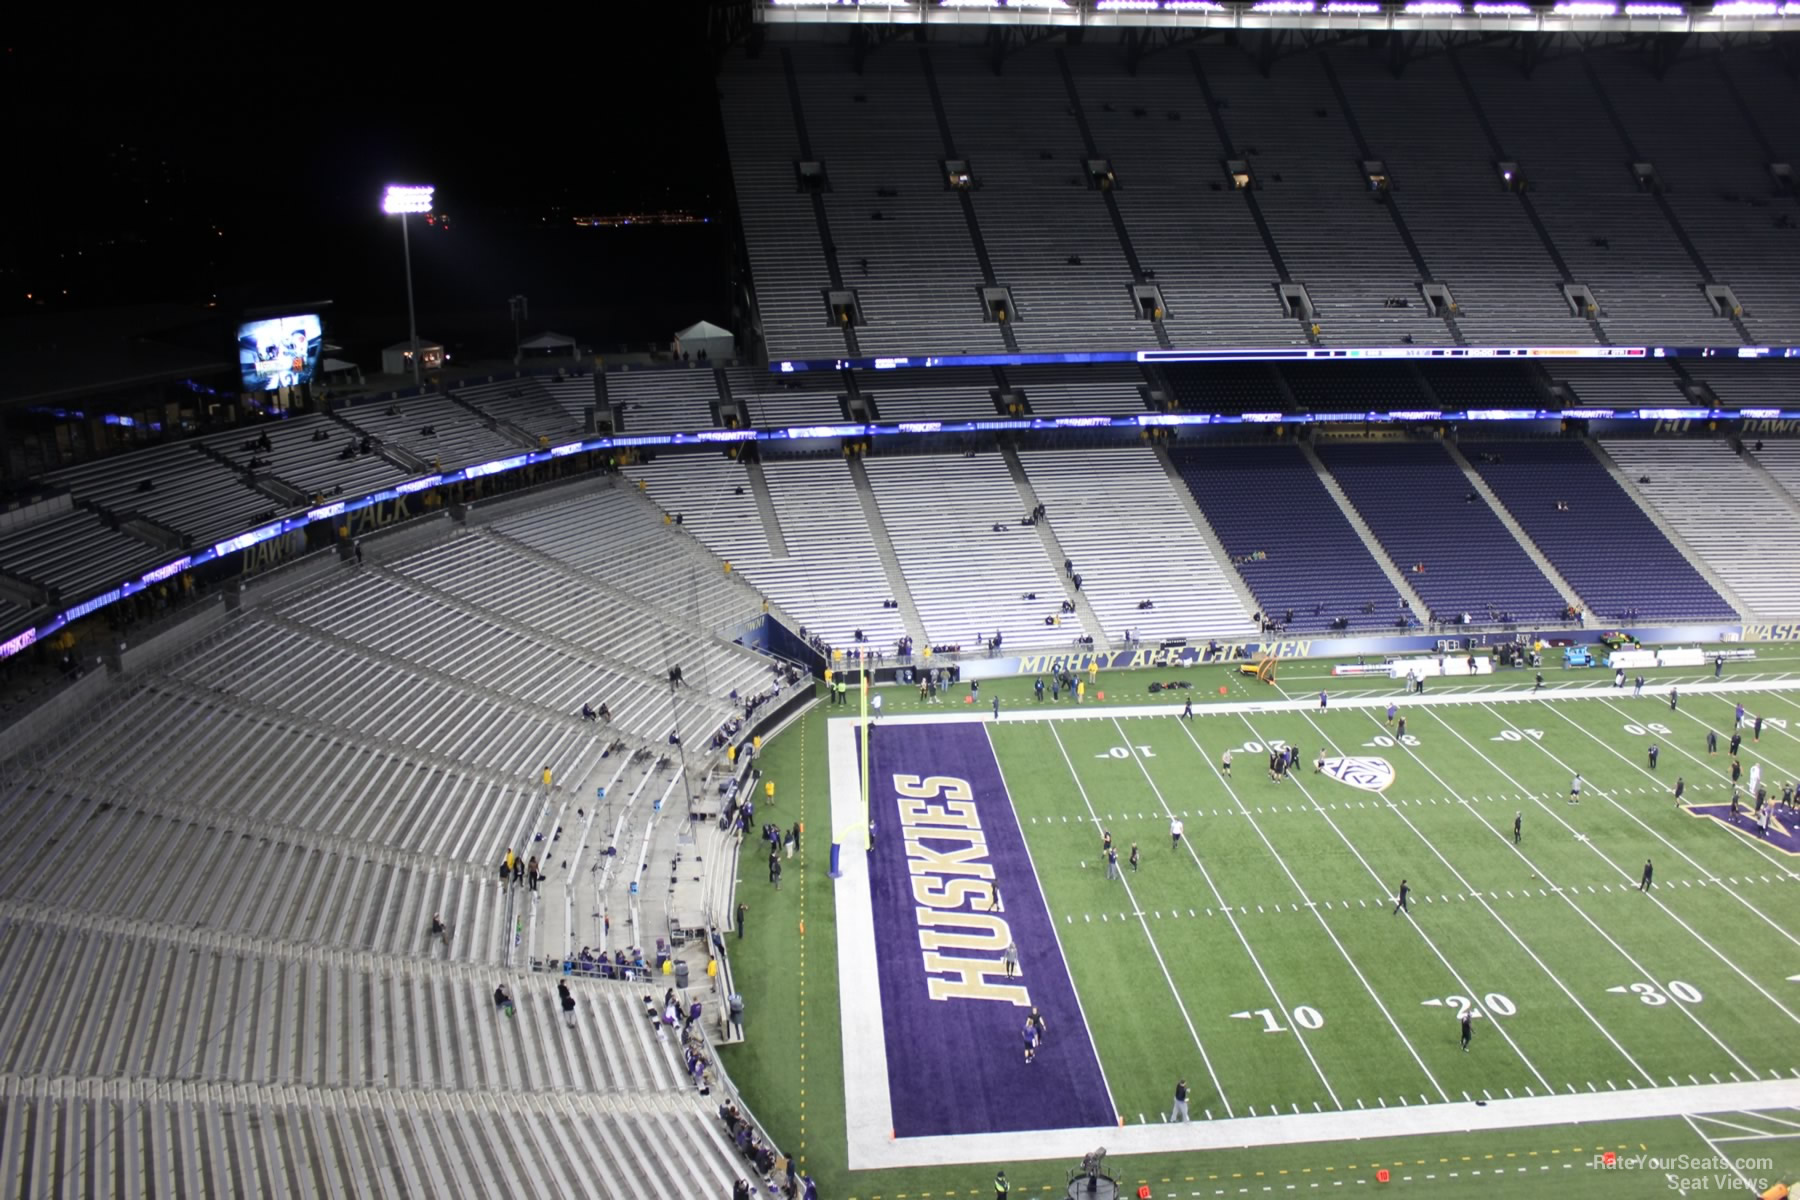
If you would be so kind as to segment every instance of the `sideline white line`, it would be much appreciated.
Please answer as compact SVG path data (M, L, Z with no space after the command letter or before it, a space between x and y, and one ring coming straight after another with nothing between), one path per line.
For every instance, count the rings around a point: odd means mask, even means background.
M1010 788L1006 781L999 754L984 725L983 733L994 761L995 769L1007 793L1007 801L1025 851L1025 855L1039 899L1043 906L1056 948L1083 1026L1081 1037L1087 1040L1106 1087L1110 1111L1114 1113L1116 1118L1122 1119L1109 1080L1106 1076L1106 1067L1093 1040L1093 1025L1088 1021L1075 979L1055 925L1055 912L1045 895L1035 862L1026 843L1024 826L1018 822L1017 808L1013 806ZM1000 912L1005 913L1005 902L1003 896L999 902Z
M1737 1166L1735 1161L1720 1148L1699 1126L1691 1115L1683 1114L1684 1119L1699 1137L1713 1150L1719 1161L1729 1169L1752 1195L1758 1194L1760 1190Z
M1608 793L1601 792L1600 795L1639 826L1708 878L1715 878L1722 873L1704 867L1688 853L1661 833L1646 823L1632 810L1621 804ZM1623 754L1596 735L1583 724L1572 719L1562 712L1556 712L1558 717L1647 778L1660 783L1655 775ZM1747 900L1727 883L1719 882L1717 886L1730 895L1760 920L1796 946L1800 946L1800 939L1781 925L1773 920L1757 906ZM1539 750L1549 755L1549 750L1540 743L1537 743ZM1609 703L1608 708L1615 712L1621 712ZM1789 1011L1790 1018L1800 1021L1800 1017L1796 1017ZM1619 713L1624 717L1630 714ZM1699 939L1705 944L1705 939ZM1773 1002L1773 996L1768 998Z
M1227 1118L1234 1115L1230 1102L1221 1084L1182 997L1158 948L1144 912L1137 903L1127 880L1121 875L1121 882L1169 988L1212 1081L1215 1093L1226 1110ZM1096 827L1100 826L1100 820L1062 741L1053 725L1051 731L1071 776Z
M1413 1043L1405 1033L1353 958L1339 940L1317 905L1285 862L1248 808L1189 729L1186 722L1178 721L1179 726L1201 757L1206 762L1282 870L1320 926L1327 934L1431 1084L1445 1101L1449 1101L1449 1095L1424 1061Z
M1099 1144L1117 1155L1180 1153L1360 1139L1393 1139L1425 1134L1489 1132L1530 1127L1591 1123L1602 1103L1606 1119L1618 1121L1687 1115L1698 1112L1790 1107L1800 1104L1800 1079L1731 1084L1710 1084L1608 1092L1602 1102L1589 1092L1470 1103L1437 1104L1239 1118L1231 1121L1158 1122L1072 1130L966 1135L913 1139L890 1139L885 1131L849 1128L849 1167L854 1170L1049 1160L1075 1161Z
M1778 930L1792 942L1793 936L1769 919L1761 910L1746 900L1715 872L1706 868L1645 823L1628 808L1617 801L1611 793L1592 788L1593 794L1599 796L1669 847L1690 865L1766 923ZM1698 942L1775 1007L1799 1024L1799 1017L1663 902L1654 892L1649 892L1652 901L1693 936ZM1556 715L1584 733L1591 739L1645 775L1650 773L1615 750L1583 726L1559 713ZM1539 741L1535 747L1567 770L1573 770ZM1496 711L1495 716L1510 726L1511 722ZM1599 852L1590 837L1587 844Z
M1534 862L1517 846L1512 844L1470 805L1464 804L1465 809L1506 844L1524 862L1530 866L1536 877L1551 887L1553 894L1557 895L1588 924L1635 970L1646 980L1656 978L1632 954L1627 951L1575 901L1571 893L1575 889L1558 886L1549 876L1546 870ZM1657 1082L1591 1013L1557 977L1551 974L1552 978L1602 1033L1653 1086L1658 1086ZM1685 1015L1722 1050L1755 1078L1759 1073L1752 1068L1705 1025L1679 997L1673 998ZM1451 726L1433 714L1434 719L1511 784L1519 792L1530 793L1524 786ZM1566 829L1574 832L1573 828L1535 793L1531 793L1532 801ZM1589 841L1589 847L1629 882L1630 877ZM1413 751L1414 755L1425 769L1442 783L1442 779Z
M894 1129L876 951L876 941L866 853L856 843L846 843L840 852L840 875L833 890L837 927L837 958L841 1044L844 1064L858 1064L844 1073L846 1127L850 1130L867 1130L885 1139ZM831 785L831 824L827 833L835 842L837 830L864 828L856 736L857 720L828 721L827 739ZM747 1024L753 1025L761 1014L747 1013Z
M1293 779L1316 813L1322 817L1379 885L1386 887L1386 883L1363 856L1361 852L1313 796L1300 775L1296 774ZM1408 912L1408 923L1416 932L1454 980L1461 994L1478 997L1483 992L1472 989L1462 974L1454 967L1425 930ZM1511 1047L1526 1067L1548 1091L1555 1092L1555 1088L1535 1066L1513 1039L1502 1024L1496 1021L1495 1028L1500 1037ZM1257 732L1247 717L1242 717L1243 723L1255 739L1267 745L1269 741Z
M1280 1012L1286 1014L1291 1012L1252 948L1248 938L1194 848L1192 841L1184 836L1183 841L1192 859L1215 898ZM1114 724L1165 814L1172 820L1174 814L1121 724L1115 719ZM1296 1020L1292 1025L1292 1031L1335 1107L1341 1110L1344 1106L1303 1036L1300 1024Z
M1404 710L1414 706L1489 704L1506 701L1551 699L1546 694L1524 687L1504 692L1427 693L1423 696L1386 693L1333 696L1331 708L1384 708L1391 700ZM1174 715L1180 710L1167 703L1112 707L1061 704L1003 709L999 722L1075 720L1107 720L1115 718ZM1317 692L1307 697L1261 701L1210 702L1195 709L1196 717L1301 711L1317 706ZM1747 683L1740 681L1733 687L1713 682L1688 685L1683 695L1800 691L1800 677L1786 677L1776 680ZM965 706L953 711L882 715L879 724L928 724L949 721L993 721L990 712ZM1577 689L1555 693L1554 700L1602 699L1615 694L1610 685L1571 685ZM859 718L845 715L827 720L855 723Z

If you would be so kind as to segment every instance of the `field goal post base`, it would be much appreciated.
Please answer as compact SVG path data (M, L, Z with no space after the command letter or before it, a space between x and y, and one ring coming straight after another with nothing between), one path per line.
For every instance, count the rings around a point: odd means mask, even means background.
M1103 1174L1091 1177L1077 1169L1071 1169L1071 1177L1068 1183L1067 1200L1116 1200L1121 1194L1116 1180Z

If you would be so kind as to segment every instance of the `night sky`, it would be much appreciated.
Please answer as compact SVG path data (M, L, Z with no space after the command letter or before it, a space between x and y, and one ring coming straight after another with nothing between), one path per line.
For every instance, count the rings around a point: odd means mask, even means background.
M409 5L404 26L341 8L329 19L302 6L288 30L229 8L206 20L161 10L98 13L77 25L18 27L5 33L3 86L11 179L0 240L1 314L215 298L227 309L331 298L330 334L358 353L405 336L404 279L398 224L378 211L386 182L432 182L449 230L412 226L421 333L479 353L511 353L507 297L520 292L531 298L531 329L556 328L597 345L659 338L697 318L727 322L728 180L701 2L642 3L607 3L546 18L525 9L483 9L479 25ZM715 218L705 229L577 230L573 213L676 208ZM531 29L493 29L497 15L515 17Z

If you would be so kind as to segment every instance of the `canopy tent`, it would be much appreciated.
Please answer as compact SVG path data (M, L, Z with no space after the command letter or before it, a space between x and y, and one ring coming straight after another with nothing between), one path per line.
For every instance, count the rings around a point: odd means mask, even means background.
M722 363L730 359L734 352L734 338L730 331L703 320L675 333L672 346L675 356L698 359L703 356L709 360Z
M319 373L321 380L341 386L362 385L364 381L363 372L360 366L353 362L327 354L321 363Z
M410 373L411 341L403 341L384 348L382 352L382 372L388 375L405 375ZM418 342L422 371L434 371L440 369L447 357L442 344L421 336Z
M515 362L528 358L544 358L568 356L571 360L580 358L580 348L574 338L551 331L546 331L520 342Z

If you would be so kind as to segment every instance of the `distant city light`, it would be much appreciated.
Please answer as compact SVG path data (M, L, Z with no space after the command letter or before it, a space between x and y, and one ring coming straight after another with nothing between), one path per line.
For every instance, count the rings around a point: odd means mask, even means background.
M383 212L390 215L430 212L435 188L431 185L389 185L383 199Z

